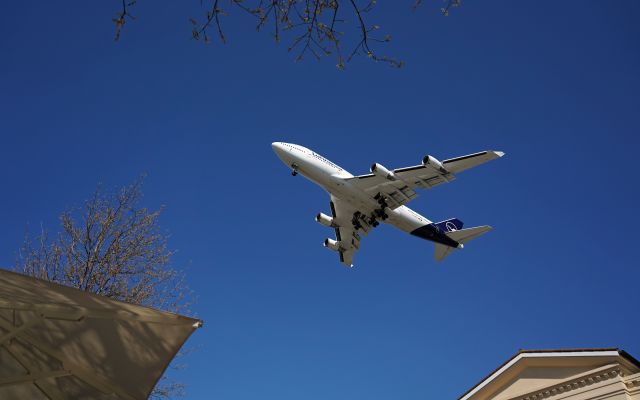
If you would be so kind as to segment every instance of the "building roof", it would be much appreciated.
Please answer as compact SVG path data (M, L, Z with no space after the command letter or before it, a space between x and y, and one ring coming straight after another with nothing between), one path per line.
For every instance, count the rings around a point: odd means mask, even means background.
M527 357L584 357L613 356L620 356L630 364L640 369L640 361L635 358L628 353L621 349L615 348L577 348L573 349L553 349L533 350L521 349L506 361L495 369L475 385L460 396L458 400L465 400L469 398L514 365L521 359Z

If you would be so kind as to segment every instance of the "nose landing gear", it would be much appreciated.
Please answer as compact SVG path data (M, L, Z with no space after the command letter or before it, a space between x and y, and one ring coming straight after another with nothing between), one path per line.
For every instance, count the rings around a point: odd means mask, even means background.
M292 169L291 175L294 176L298 175L298 167L295 163L291 165Z

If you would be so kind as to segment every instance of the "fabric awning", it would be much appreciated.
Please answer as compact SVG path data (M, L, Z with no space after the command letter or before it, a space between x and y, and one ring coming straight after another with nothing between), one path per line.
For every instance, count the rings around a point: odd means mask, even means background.
M0 399L111 399L146 399L170 362L193 331L202 325L201 320L117 301L93 294L0 269Z

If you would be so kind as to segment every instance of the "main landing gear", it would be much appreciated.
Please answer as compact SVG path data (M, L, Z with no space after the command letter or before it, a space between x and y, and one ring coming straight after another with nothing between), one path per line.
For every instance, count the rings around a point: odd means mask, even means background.
M356 231L362 229L366 232L372 227L378 227L379 223L374 215L368 217L356 210L351 221L353 226Z
M384 211L384 209L376 209L374 212L380 219L384 221L385 220L389 217L388 216Z
M375 210L374 212L376 216L377 216L384 221L388 218L388 216L385 212L385 208L389 207L388 206L383 196L379 193L373 197L376 199L378 203L381 207L380 208Z

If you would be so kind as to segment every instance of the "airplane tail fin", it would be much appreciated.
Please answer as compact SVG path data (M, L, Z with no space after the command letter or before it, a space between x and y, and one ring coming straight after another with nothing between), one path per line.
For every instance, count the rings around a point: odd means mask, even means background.
M471 240L476 238L489 231L491 227L486 225L482 226L464 229L450 231L445 233L447 236L461 244L461 245ZM435 243L435 252L434 256L437 261L441 261L449 255L455 248L439 243Z
M462 221L456 218L451 218L453 219L449 219L439 222L433 224L442 232L447 232L456 231L462 229L463 225Z

